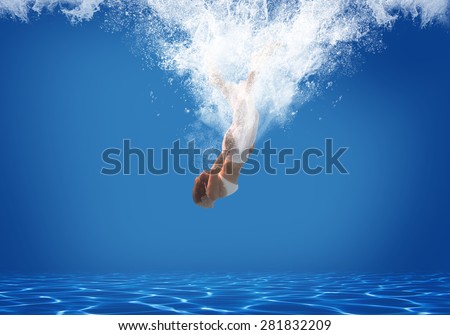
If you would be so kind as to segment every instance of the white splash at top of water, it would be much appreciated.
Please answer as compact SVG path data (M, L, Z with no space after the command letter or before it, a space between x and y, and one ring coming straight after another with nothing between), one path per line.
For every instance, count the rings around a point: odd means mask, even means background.
M422 25L426 25L432 21L444 18L448 7L449 0L289 0L273 2L262 0L169 1L165 0L147 0L155 16L162 21L166 30L160 36L160 48L164 66L181 74L189 74L191 84L202 105L198 113L202 121L222 131L229 126L231 111L221 93L212 86L209 79L212 69L220 73L227 81L236 82L245 78L252 69L258 71L254 90L256 106L261 115L260 135L273 122L282 123L291 116L289 107L295 99L305 101L317 88L311 78L330 73L345 62L360 42L371 43L373 32L389 26L401 15L416 18L420 16ZM150 28L150 32L154 36L160 33ZM173 32L171 38L167 39L167 31Z
M100 9L100 5L106 1L102 0L0 0L0 16L7 16L16 17L23 21L28 21L29 13L32 12L39 14L44 10L54 11L57 8L63 13L68 16L73 23L92 19L95 13Z
M348 60L355 48L363 42L370 46L375 32L391 26L399 16L419 18L422 26L438 20L445 20L450 0L281 0L277 1L261 0L140 0L123 2L118 0L0 0L0 15L14 16L26 21L31 10L40 14L44 9L61 11L74 22L88 20L103 6L112 9L116 16L126 15L128 19L139 21L140 33L144 32L147 44L153 46L153 52L158 55L162 67L190 77L189 84L199 102L198 116L205 123L221 131L228 127L232 113L222 94L209 82L212 70L220 73L226 81L236 82L246 78L250 71L255 70L257 74L254 90L255 102L260 113L261 133L274 122L282 123L291 116L289 108L293 101L305 101L317 88L312 78L331 73Z

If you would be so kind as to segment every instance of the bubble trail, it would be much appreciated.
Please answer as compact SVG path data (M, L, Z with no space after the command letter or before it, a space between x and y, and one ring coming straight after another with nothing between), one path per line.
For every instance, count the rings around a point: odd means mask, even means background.
M200 120L221 133L230 125L232 112L223 96L210 82L211 70L219 72L226 81L235 82L246 78L250 70L257 70L257 76L253 93L256 106L260 114L260 136L273 124L283 124L294 116L289 108L293 102L300 105L318 92L320 83L339 69L352 66L352 55L363 48L371 49L379 43L381 33L392 26L401 16L420 22L422 28L434 22L446 21L450 0L282 0L278 1L262 0L156 0L123 2L114 0L0 0L0 16L17 18L27 22L31 13L42 13L48 10L58 11L66 15L73 22L89 20L100 10L109 11L108 21L120 26L132 25L135 33L142 35L147 52L157 56L159 65L189 79L187 85L192 91L197 100L198 106L196 113Z

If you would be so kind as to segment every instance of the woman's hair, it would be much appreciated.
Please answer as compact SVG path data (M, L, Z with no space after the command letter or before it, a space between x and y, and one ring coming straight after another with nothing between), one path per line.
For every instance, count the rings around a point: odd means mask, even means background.
M200 176L195 179L194 187L193 190L192 195L194 203L198 204L202 201L202 197L206 196L206 191L208 183L209 177L209 175L205 172L203 172Z

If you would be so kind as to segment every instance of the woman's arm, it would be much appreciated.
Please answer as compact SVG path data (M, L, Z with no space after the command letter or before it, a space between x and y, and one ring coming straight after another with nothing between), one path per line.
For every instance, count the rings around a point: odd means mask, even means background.
M267 46L259 52L253 55L249 66L250 71L246 81L246 89L249 93L253 87L255 80L256 75L258 74L265 65L269 57L271 57L275 51L281 44L277 42L273 42Z
M221 171L223 167L224 161L224 153L221 153L217 158L215 162L208 173L209 177L206 192L207 197L213 202L219 198L223 197L220 186L220 181L218 175Z
M209 173L210 174L218 174L221 170L223 166L224 160L224 153L222 152L217 158L210 170Z
M253 87L253 86L255 79L256 75L256 71L251 71L248 76L248 77L246 81L246 91L249 93Z
M222 93L229 102L231 95L231 84L226 82L222 77L217 71L213 71L210 75L210 79L211 83L217 87Z

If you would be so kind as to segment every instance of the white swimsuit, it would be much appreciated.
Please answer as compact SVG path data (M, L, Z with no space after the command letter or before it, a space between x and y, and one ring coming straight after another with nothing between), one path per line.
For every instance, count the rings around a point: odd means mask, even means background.
M229 181L224 177L222 177L219 173L218 175L219 179L221 180L226 192L225 196L228 196L234 193L238 190L238 184L235 184Z

